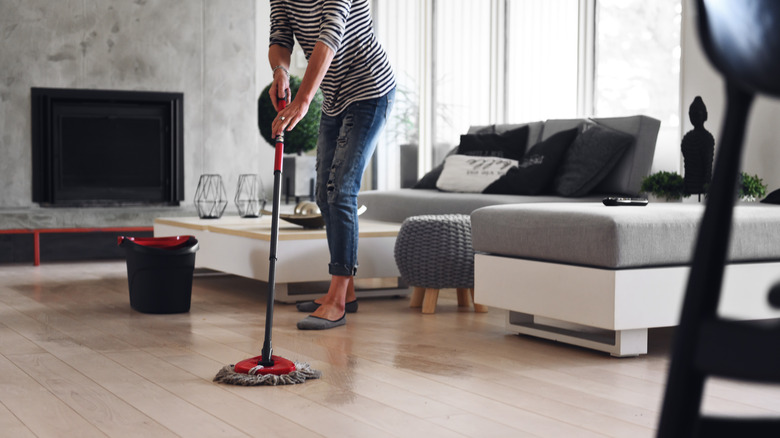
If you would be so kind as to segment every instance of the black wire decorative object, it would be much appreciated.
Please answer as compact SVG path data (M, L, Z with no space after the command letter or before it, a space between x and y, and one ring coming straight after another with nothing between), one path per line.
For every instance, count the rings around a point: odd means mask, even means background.
M217 174L204 174L200 176L194 199L195 204L198 214L201 219L216 219L221 217L226 207L228 202L221 176Z
M262 216L262 212L267 202L266 195L260 178L255 174L240 174L238 181L238 185L234 201L238 210L240 218L257 218Z

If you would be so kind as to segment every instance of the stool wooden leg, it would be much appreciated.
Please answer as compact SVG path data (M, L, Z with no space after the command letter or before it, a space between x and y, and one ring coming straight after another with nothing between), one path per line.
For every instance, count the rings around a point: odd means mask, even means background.
M475 303L474 301L474 309L476 313L484 313L488 312L488 306L480 304ZM472 288L473 289L469 289L472 300L473 302L474 294L474 289Z
M414 286L410 302L410 308L417 308L422 307L423 300L425 293L425 288Z
M439 289L425 288L425 294L422 309L422 314L431 314L435 313L439 293Z
M459 311L463 311L467 310L471 307L472 301L472 296L469 288L456 288L457 295L457 299L458 303Z

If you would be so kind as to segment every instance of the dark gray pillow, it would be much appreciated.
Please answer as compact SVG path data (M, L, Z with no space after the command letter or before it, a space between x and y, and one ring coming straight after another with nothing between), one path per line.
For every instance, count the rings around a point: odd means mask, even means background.
M444 163L442 162L437 166L427 173L418 181L410 188L414 189L436 189L436 183L444 168Z
M578 128L568 130L556 133L546 140L535 145L527 152L518 166L512 168L504 175L485 189L484 193L528 195L537 195L545 191L552 182L560 163L566 152L578 134Z
M579 197L587 195L593 188L607 176L617 163L628 147L634 140L634 136L598 125L585 125L585 130L578 135L568 150L560 167L554 182L554 190L557 195L568 197Z
M764 199L760 201L761 203L774 204L780 204L780 189L776 190L775 190L767 195Z
M444 166L444 160L439 165L435 167L424 175L411 189L437 189L436 184L443 170ZM458 147L456 146L446 154L445 158L457 153Z
M525 125L518 128L501 133L489 132L481 131L475 134L469 134L461 135L457 154L475 156L489 156L512 159L517 161L521 160L526 150L529 131L529 127Z

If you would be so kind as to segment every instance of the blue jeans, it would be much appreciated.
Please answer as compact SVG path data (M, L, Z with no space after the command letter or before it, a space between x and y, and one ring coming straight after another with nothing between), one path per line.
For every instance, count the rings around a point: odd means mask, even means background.
M360 189L363 173L375 149L379 134L386 122L393 105L395 93L395 88L382 97L351 103L340 115L330 116L322 114L320 124L317 151L317 169L316 200L325 222L327 239L330 253L329 273L332 275L349 276L355 275L357 267L358 233L357 196Z

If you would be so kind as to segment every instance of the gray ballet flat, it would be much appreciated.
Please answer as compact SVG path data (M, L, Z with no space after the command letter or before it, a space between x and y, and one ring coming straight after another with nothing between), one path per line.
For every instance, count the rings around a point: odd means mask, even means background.
M302 320L297 323L297 328L300 330L325 330L345 325L346 323L346 312L341 318L335 321L313 316L308 316Z
M312 313L317 310L320 306L320 304L313 301L304 301L296 304L297 310L301 312L308 313ZM347 313L356 313L358 309L358 300L353 301L345 303L345 309Z

